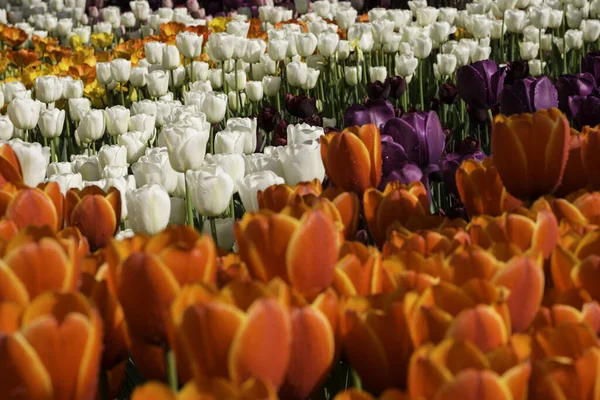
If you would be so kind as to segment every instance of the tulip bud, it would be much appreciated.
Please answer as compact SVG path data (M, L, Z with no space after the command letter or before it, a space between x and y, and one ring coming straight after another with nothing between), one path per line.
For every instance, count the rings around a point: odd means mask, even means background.
M201 106L201 111L206 115L206 119L209 123L213 124L218 123L222 121L225 115L227 104L227 97L222 93L216 93L208 92Z
M114 81L123 83L129 81L131 74L131 61L120 58L117 58L110 62L110 67L112 78Z
M13 136L14 130L14 126L10 119L8 115L3 115L1 116L0 117L0 140L4 140L5 141L10 140Z
M54 108L49 110L43 110L40 114L40 118L38 122L38 126L43 137L51 139L60 136L62 133L63 128L65 119L65 111Z
M127 147L120 145L103 145L98 152L98 166L100 170L104 170L107 166L123 167L127 168Z
M208 77L212 87L215 89L219 89L224 86L222 85L224 84L222 76L222 69L210 69L208 73Z
M234 185L233 180L221 167L214 165L207 165L196 171L188 171L186 174L186 181L190 190L191 200L198 212L204 216L215 217L223 213L228 209L230 201L234 191Z
M239 98L238 100L238 96L235 91L230 91L228 94L228 104L230 109L234 111L239 111L246 103L246 95L245 93L241 93L239 94Z
M371 83L378 81L383 83L386 79L387 75L387 71L386 67L381 66L383 67L371 67L369 71L370 79Z
M235 72L227 73L225 77L227 85L230 89L239 91L244 89L246 85L246 74L244 70L238 70Z
M215 61L225 61L231 59L233 55L235 39L235 36L224 32L210 34L206 48L207 46L207 51L211 59Z
M236 20L230 20L226 25L226 29L228 34L233 35L237 37L243 38L247 37L250 26L248 22Z
M95 141L99 139L103 136L105 128L104 118L104 114L102 110L95 110L95 109L86 112L82 117L79 125L77 131L80 138L84 143L87 142L87 143Z
M150 184L140 188L127 191L126 196L126 200L130 225L133 231L150 235L155 235L167 226L170 217L171 207L171 201L169 196L165 189L160 185L156 184Z
M147 75L147 87L149 95L155 97L159 97L165 95L168 91L169 80L169 76L167 72L159 70L155 70Z
M39 118L42 106L41 102L28 99L21 99L17 98L17 99L12 100L8 106L7 111L12 123L16 128L24 130L31 130L37 125Z
M14 151L19 161L22 170L23 182L28 186L35 187L44 180L49 162L50 154L48 147L43 147L38 143L27 143L19 139L15 139L10 142L10 145Z
M84 88L83 82L81 80L77 80L70 77L64 77L60 79L62 84L62 98L67 99L75 98L79 98L83 96Z
M263 96L263 87L262 82L258 81L248 81L246 89L246 93L250 101L255 102L262 100Z
M162 48L162 67L166 70L174 70L178 68L181 64L180 55L179 51L177 47L172 45L168 45Z
M257 196L257 192L260 190L264 190L271 185L282 184L286 181L272 171L268 170L264 171L256 172L248 174L240 181L238 183L239 194L245 209L248 212L255 212L259 211Z
M107 62L97 62L96 65L96 76L100 84L104 85L108 85L113 80L112 76L111 67L111 63Z
M581 49L583 45L583 32L579 30L574 29L570 29L565 32L564 38L567 49Z
M147 146L147 142L145 139L145 133L137 131L131 131L123 134L119 136L117 140L120 146L126 146L127 152L127 162L132 164L138 161L138 159L144 155Z
M273 76L265 76L262 80L263 89L265 94L269 97L273 97L278 95L280 89L281 83L281 77Z
M68 100L69 108L69 115L72 120L76 122L80 121L83 115L88 112L91 108L91 101L87 98L81 97L83 98L72 98Z
M206 147L209 137L209 132L205 130L200 130L190 126L174 126L176 127L164 128L162 134L165 138L171 166L176 172L185 172L188 170L196 170L201 168L206 152Z
M129 126L128 124L129 131L138 131L144 133L144 141L148 142L151 140L154 133L156 119L155 115L147 114L137 114L129 118Z
M313 54L317 46L318 41L316 36L311 33L306 33L295 36L296 51L297 49L298 54L305 58Z
M161 64L163 60L163 50L166 46L163 42L152 41L146 43L144 48L146 60L151 64L156 65Z
M520 42L519 45L520 55L523 60L528 61L533 59L536 58L539 52L539 45L538 43L528 42Z
M68 173L54 174L49 176L48 179L49 182L55 182L59 185L61 192L64 196L69 189L77 189L81 190L83 187L83 180L81 174L77 173L72 173Z
M37 100L41 101L47 104L53 103L61 98L63 91L63 87L60 79L55 76L50 75L48 76L40 76L35 79L35 84L36 96Z
M307 78L308 72L308 68L306 64L300 61L293 61L286 65L286 75L290 85L297 87L299 87L303 85Z
M237 186L237 182L245 177L245 162L243 156L240 154L207 154L205 161L205 165L216 165L223 169L233 180L234 188L232 193L237 193L238 189Z
M270 40L268 44L268 55L273 61L278 62L284 60L287 53L288 48L289 44L288 40L282 39L278 39L274 40Z
M202 52L203 36L200 36L192 32L180 32L176 38L176 45L179 50L186 58L191 59L195 58L200 56Z
M344 69L344 74L345 82L350 86L356 86L361 79L362 73L362 67L358 66L345 66Z
M53 162L48 165L47 170L47 176L57 175L58 174L73 173L72 167L70 162Z
M325 175L325 171L320 151L320 146L318 141L308 141L306 142L293 144L280 148L279 155L283 169L286 183L290 185L295 185L301 182L308 182L317 179L322 182Z

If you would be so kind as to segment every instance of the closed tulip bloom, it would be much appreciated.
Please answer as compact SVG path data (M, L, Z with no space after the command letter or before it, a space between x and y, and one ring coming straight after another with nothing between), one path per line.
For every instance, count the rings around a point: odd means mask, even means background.
M582 10L569 7L566 12L565 16L567 21L567 26L572 29L578 29L583 19L583 14Z
M395 55L395 70L396 74L403 77L407 77L413 75L419 63L418 59L412 56L408 55Z
M155 70L148 74L146 78L147 80L147 87L149 95L153 97L160 97L164 95L168 92L169 80L169 74L165 71L159 70Z
M192 202L199 213L205 216L214 217L218 216L223 213L228 209L234 190L234 185L233 180L221 167L214 165L207 165L196 171L188 171L186 174L186 180L190 190Z
M269 97L273 97L278 94L281 86L281 77L275 76L265 76L262 80L263 90L265 95Z
M201 110L206 116L207 121L212 124L221 122L224 118L227 107L227 96L222 93L218 93L208 92L201 106Z
M258 81L249 81L247 84L246 89L246 93L250 101L257 102L263 99L263 87L262 82Z
M381 148L379 129L373 123L360 127L356 126L347 128L340 133L331 133L321 138L321 154L327 175L336 186L346 191L353 191L361 194L370 187L377 187L381 179L382 171Z
M437 54L437 63L439 70L440 76L450 76L454 73L457 64L457 60L455 56L451 54Z
M383 83L385 80L387 76L387 68L385 67L371 67L369 71L369 74L371 83L378 81Z
M536 58L539 52L539 43L529 42L521 42L520 41L519 46L520 55L522 59L528 61L533 59Z
M338 33L330 33L324 32L326 33L320 33L318 37L318 47L319 51L322 55L326 57L330 57L334 55L338 47L340 40Z
M110 64L110 62L97 62L96 65L96 76L98 80L99 83L103 85L107 85L111 83L112 79L112 74Z
M310 90L315 88L317 84L320 73L321 72L317 69L309 68L307 70L307 78L301 87L302 89L306 90Z
M597 41L600 36L600 21L596 19L586 19L581 22L580 28L582 32L584 42L591 43Z
M215 165L220 167L233 179L234 187L233 193L238 193L237 182L245 177L245 162L244 157L240 154L207 154L205 161L205 165Z
M319 141L316 140L293 144L279 148L279 157L281 161L284 173L285 180L288 185L295 185L301 182L309 182L316 179L322 182L325 175L325 169L321 157Z
M415 57L422 60L428 57L431 53L433 44L430 38L419 37L415 40L413 49Z
M8 114L14 126L19 129L24 130L31 130L37 125L39 118L42 105L39 101L35 101L31 99L20 99L18 98L11 101L7 109Z
M289 43L288 40L282 39L278 39L274 40L270 40L268 44L268 55L274 62L282 61L286 56Z
M62 97L66 99L79 98L83 96L84 90L84 86L82 81L78 79L73 79L70 77L65 77L60 79L63 87L62 93Z
M541 110L531 114L521 114L508 117L501 115L497 116L493 124L492 143L493 158L501 178L509 193L518 198L529 200L554 192L559 185L566 165L570 139L570 130L568 122L563 114L557 108L548 110Z
M55 76L50 75L48 76L40 76L35 79L35 85L36 99L44 103L48 104L53 103L61 98L63 93L63 86L59 78Z
M135 177L137 188L150 183L157 183L162 185L170 195L173 195L177 189L178 183L178 179L183 178L184 173L179 173L173 170L170 164L167 149L165 148L155 148L146 155L141 157L137 162L132 165L132 170Z
M593 74L588 73L582 73L580 74L573 74L561 75L556 81L556 88L558 92L559 104L559 108L565 113L569 112L569 96L587 96L591 94L595 88L596 84Z
M532 113L536 111L558 107L558 94L556 89L550 78L544 76L537 78L530 77L517 80L513 85L505 87L501 95L500 108L500 112L508 116L515 114L526 113Z
M237 70L237 72L231 72L226 74L225 79L226 77L226 82L228 86L231 90L235 90L239 91L244 89L246 85L247 80L246 79L246 74L244 70Z
M217 133L215 137L215 142L214 147L215 153L220 154L243 154L245 141L244 133L242 132L226 130Z
M308 68L305 62L298 61L293 61L286 65L286 75L290 85L297 87L300 87L306 81L308 73Z
M102 170L106 168L107 166L126 167L128 166L127 161L127 150L125 146L121 145L103 145L98 152L98 158L99 168Z
M105 127L104 118L104 114L102 110L98 110L94 109L87 112L82 116L81 121L77 129L79 136L82 141L87 143L95 141L99 139L104 135Z
M118 58L110 61L110 66L112 78L114 81L123 83L129 81L131 74L131 61L122 58Z
M242 107L246 105L246 94L242 92L238 95L235 91L230 91L228 94L228 105L231 110L235 111L239 111Z
M63 130L65 118L65 111L55 108L48 110L43 110L40 114L40 118L38 122L38 126L43 137L51 139L57 137L61 135Z
M162 131L165 138L169 155L169 160L173 169L178 172L185 172L188 170L197 170L202 166L206 151L206 147L209 137L209 132L205 130L201 130L190 126L176 126Z
M344 66L344 74L345 82L350 86L355 86L361 81L362 73L362 67L352 66Z
M506 72L499 69L496 63L490 60L483 60L460 68L457 72L457 88L459 96L470 106L477 109L487 109L497 104L504 85L504 79Z
M267 45L265 41L259 38L255 39L251 39L247 40L246 49L243 59L245 62L252 63L257 63L260 61L261 57L265 53Z
M144 133L144 141L148 142L151 140L154 134L156 118L155 115L149 114L137 114L129 118L129 131L138 131Z
M135 87L139 88L145 86L147 82L146 78L149 72L148 69L149 68L137 66L132 68L130 76L130 83Z
M104 109L104 115L105 119L106 129L109 135L114 136L120 135L128 131L130 116L130 110L122 106L118 105Z
M171 201L167 192L161 185L155 184L149 184L140 188L127 191L126 198L130 227L135 232L150 235L155 235L166 227L169 221L171 205Z
M251 173L245 176L242 180L237 183L240 196L243 205L247 212L254 212L259 211L257 196L258 190L264 190L268 187L273 185L285 183L284 179L268 169L264 171Z
M179 50L186 58L190 59L195 58L200 56L202 52L203 36L200 36L195 33L191 32L179 32L176 37L176 45Z
M425 27L431 25L437 19L439 12L438 8L432 7L426 7L420 8L416 11L416 16L417 22L420 26Z
M307 57L313 54L316 48L318 43L318 39L314 34L310 33L303 33L295 37L296 45L296 49L299 55L303 57Z
M583 45L583 32L579 30L571 29L565 32L564 38L567 49L581 49Z
M139 158L143 156L147 147L147 143L145 140L145 133L137 131L131 131L123 134L119 136L117 140L119 145L127 147L127 162L131 164L137 162Z
M46 174L47 167L49 163L50 153L48 147L44 148L38 143L30 143L24 142L19 139L15 139L9 143L17 157L22 171L23 181L26 186L35 187L43 181Z
M146 60L151 64L155 65L162 64L163 56L163 48L167 46L163 42L152 41L147 43L146 43L144 47Z
M210 34L207 45L207 50L211 60L218 61L223 61L230 60L233 55L235 39L235 36L224 32L220 32L215 34Z
M525 12L521 10L507 10L504 15L505 24L507 28L508 32L515 33L521 33L526 25L527 20L526 17L527 16Z
M0 117L0 140L10 140L13 136L14 130L14 126L10 119L8 115L3 115L1 116Z
M168 45L163 48L162 67L167 70L175 70L180 66L181 62L180 57L180 53L177 47L172 45Z

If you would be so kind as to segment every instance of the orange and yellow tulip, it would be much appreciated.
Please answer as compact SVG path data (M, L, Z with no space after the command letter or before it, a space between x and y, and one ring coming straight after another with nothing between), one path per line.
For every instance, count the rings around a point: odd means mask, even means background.
M587 126L584 127L581 132L581 156L584 172L589 184L595 189L600 189L600 177L598 173L600 166L597 155L600 150L600 124L594 128Z
M356 126L347 128L340 133L331 133L321 138L321 154L327 175L334 185L344 190L362 194L369 188L378 186L381 179L382 171L380 133L374 123L360 127Z
M489 157L481 162L471 159L464 161L456 171L456 182L461 200L470 216L480 215L485 214L495 216L518 206L520 202L509 195L500 178L492 157Z
M77 227L88 240L90 247L93 251L106 246L117 231L119 227L121 212L121 197L119 192L116 188L111 188L106 192L96 186L89 186L81 190L75 189L71 189L67 191L64 204L65 208L65 217L66 225Z
M566 117L557 109L538 110L532 114L528 113L510 116L498 115L494 121L492 131L492 151L496 167L504 185L513 196L523 200L531 200L544 195L553 193L559 186L566 166L570 142L570 128Z
M0 393L9 394L20 394L23 398L34 399L58 399L91 400L96 398L101 350L102 322L87 300L82 294L72 292L68 293L46 292L34 300L23 312L20 331L0 337L0 370L4 371L0 379Z
M278 400L279 398L275 390L272 385L259 379L252 378L238 386L229 381L222 379L207 380L200 383L193 381L189 381L178 393L174 393L169 387L162 383L158 382L148 382L136 388L132 396L131 400L212 400L217 399L240 400L262 399L265 400Z
M585 170L583 162L582 145L582 140L583 136L579 132L572 128L570 129L571 134L570 138L568 159L560 186L556 190L555 195L560 196L566 196L571 193L580 189L585 188L588 184L588 177Z
M426 189L421 182L416 181L407 186L403 185L398 182L392 182L387 185L383 193L374 188L367 189L363 196L365 216L369 230L377 245L382 246L387 237L389 227L395 222L405 224L411 219L427 216L429 215L429 202Z

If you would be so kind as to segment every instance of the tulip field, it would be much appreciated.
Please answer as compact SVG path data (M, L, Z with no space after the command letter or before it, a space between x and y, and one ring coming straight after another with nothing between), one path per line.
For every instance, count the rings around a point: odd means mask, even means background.
M475 0L461 9L428 5L426 0L207 0L0 0L0 399L49 400L303 400L600 400L600 0Z

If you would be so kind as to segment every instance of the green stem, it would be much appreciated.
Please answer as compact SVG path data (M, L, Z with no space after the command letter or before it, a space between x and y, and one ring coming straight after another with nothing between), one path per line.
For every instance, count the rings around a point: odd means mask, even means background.
M187 176L185 180L186 199L187 219L186 217L187 225L193 227L194 227L193 210L192 202L191 200L190 187L187 180Z
M424 102L423 81L423 64L424 60L419 60L419 83L420 97L421 111L425 111Z
M58 162L58 159L56 151L56 143L58 139L57 136L56 138L52 138L50 142L51 148L51 157L53 162Z
M210 142L209 146L210 148L210 154L214 154L214 131L213 126L214 125L210 124L209 132L210 132L209 140Z
M230 207L229 205L230 210L229 211L230 217L234 219L235 221L235 210L234 197L232 196L230 200Z
M211 233L216 247L218 248L219 244L218 243L218 239L217 234L215 217L210 217L209 219L210 223Z
M174 392L177 392L179 387L178 381L176 361L174 352L168 346L165 350L165 361L167 376L168 381L169 385Z
M122 107L126 107L124 94L123 89L123 82L121 82L122 83L119 83L120 88L120 92L121 104L124 106Z

